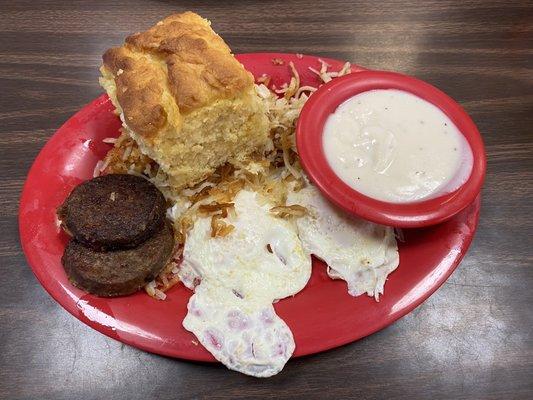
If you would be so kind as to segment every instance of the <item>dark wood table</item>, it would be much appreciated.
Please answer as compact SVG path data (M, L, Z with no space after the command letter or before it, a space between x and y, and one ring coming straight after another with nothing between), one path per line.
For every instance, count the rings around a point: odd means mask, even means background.
M0 399L91 399L256 398L333 399L362 398L498 399L533 398L533 184L533 3L526 1L366 1L177 1L31 1L2 2L0 20L0 168L3 173L0 189ZM228 371L219 365L188 362L152 355L109 339L77 321L52 300L36 281L20 249L16 213L21 189L31 163L48 138L69 116L102 92L98 84L100 57L106 48L120 43L127 34L146 28L169 13L190 9L208 18L236 53L262 51L301 52L345 59L370 68L400 71L427 80L450 94L466 108L483 134L488 154L488 166L479 229L470 251L456 272L427 302L388 328L365 339L329 352L290 361L282 373L268 380L258 380Z

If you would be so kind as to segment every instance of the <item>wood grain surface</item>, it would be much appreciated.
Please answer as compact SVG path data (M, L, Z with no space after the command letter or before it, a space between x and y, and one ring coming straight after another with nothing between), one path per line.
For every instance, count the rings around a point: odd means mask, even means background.
M0 14L0 167L3 173L0 185L0 399L223 399L246 398L336 399L529 399L533 398L533 5L531 1L310 1L74 1L31 1L1 1ZM228 371L220 365L186 362L152 355L114 341L88 328L57 305L36 281L20 249L17 222L19 195L29 168L44 143L69 116L102 92L97 81L101 54L109 47L120 43L127 34L143 29L171 12L193 10L212 20L214 28L236 52L272 51L309 53L349 60L369 68L393 70L417 76L443 89L465 107L481 130L488 152L488 170L483 195L480 225L472 247L456 273L427 302L385 330L350 345L320 354L290 361L282 373L268 380L259 380Z

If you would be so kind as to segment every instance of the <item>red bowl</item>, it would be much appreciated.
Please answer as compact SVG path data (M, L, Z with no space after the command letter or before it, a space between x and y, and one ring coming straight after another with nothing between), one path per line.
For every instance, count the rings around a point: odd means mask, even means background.
M437 224L452 217L472 203L481 190L486 168L486 158L482 139L476 125L460 105L440 90L427 83L412 77L392 72L376 71L361 71L335 79L320 87L305 104L298 120L296 131L296 143L302 165L310 178L328 199L347 212L370 221L385 225L406 228L422 227ZM337 176L328 163L323 150L322 139L324 126L329 115L333 113L341 103L360 93L376 89L397 89L411 93L433 104L443 111L454 123L466 139L472 150L473 156L473 166L469 178L455 191L430 199L405 203L393 203L382 201L366 196L350 187Z

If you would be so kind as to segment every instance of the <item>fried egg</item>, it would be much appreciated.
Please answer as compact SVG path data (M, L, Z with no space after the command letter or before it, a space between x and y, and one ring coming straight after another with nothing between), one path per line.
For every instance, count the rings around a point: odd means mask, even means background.
M312 254L321 259L327 264L327 274L334 279L342 279L347 282L349 295L358 296L364 293L377 299L383 292L386 278L399 265L399 256L394 233L392 228L374 224L363 220L350 217L330 204L315 187L310 184L297 192L290 192L287 201L287 205L296 204L306 207L308 211L307 215L296 220L299 236L307 253Z
M304 288L311 275L311 256L305 252L294 225L288 221L275 217L268 211L274 206L254 192L243 190L234 199L235 213L231 213L225 221L236 228L226 237L211 238L211 218L199 218L188 235L184 248L180 276L184 284L195 291L188 304L188 312L182 325L195 335L204 347L218 360L231 369L257 377L269 377L279 372L291 356L295 348L294 338L287 324L276 315L272 303L278 300L295 294Z

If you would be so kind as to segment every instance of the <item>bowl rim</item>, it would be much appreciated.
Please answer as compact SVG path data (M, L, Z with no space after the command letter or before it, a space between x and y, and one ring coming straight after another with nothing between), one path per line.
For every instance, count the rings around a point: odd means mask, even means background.
M349 74L335 79L321 86L309 99L302 108L296 127L296 144L302 166L311 180L329 200L350 214L377 223L402 228L414 228L428 226L440 223L452 217L472 203L481 190L486 170L486 157L482 138L473 120L459 104L439 89L417 78L395 72L366 70ZM378 200L356 191L338 177L327 162L322 143L323 129L327 119L343 102L360 93L377 89L397 89L413 94L435 105L449 117L467 141L472 151L473 159L472 169L469 177L460 187L453 191L433 198L404 203L395 203Z

